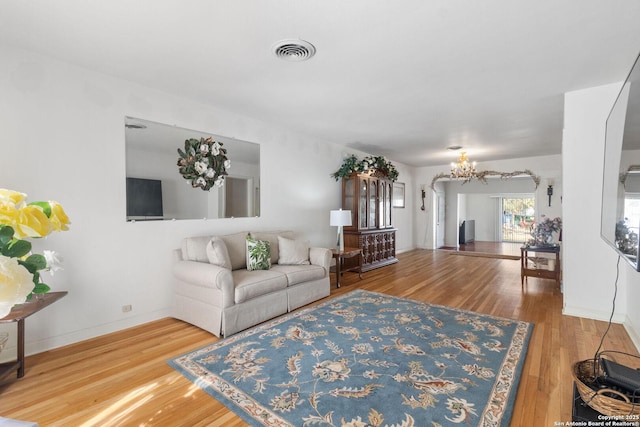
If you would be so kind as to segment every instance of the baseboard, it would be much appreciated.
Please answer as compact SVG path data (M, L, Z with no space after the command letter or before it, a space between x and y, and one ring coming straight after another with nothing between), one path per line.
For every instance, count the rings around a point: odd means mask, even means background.
M112 322L90 328L72 332L72 333L60 335L36 341L30 341L28 330L25 336L25 354L28 356L75 343L100 336L164 318L171 317L171 309L167 308L135 316L131 316L116 322ZM11 346L6 350L11 351Z
M575 307L565 307L563 311L563 315L573 316L591 319L608 322L611 315L611 311L601 311L587 310L583 308ZM613 323L622 324L637 350L640 352L640 336L636 330L633 327L630 320L626 314L614 314L612 321Z
M635 346L638 352L640 352L640 335L638 335L638 331L635 330L632 325L629 318L625 315L625 320L623 323L623 325L629 336L631 340Z
M416 247L410 247L408 248L396 249L396 254L398 254L411 251L416 249Z
M562 312L563 315L567 315L608 322L611 315L611 311L587 309L581 307L577 307L565 306ZM614 314L612 321L613 323L624 324L626 319L626 315L620 314Z

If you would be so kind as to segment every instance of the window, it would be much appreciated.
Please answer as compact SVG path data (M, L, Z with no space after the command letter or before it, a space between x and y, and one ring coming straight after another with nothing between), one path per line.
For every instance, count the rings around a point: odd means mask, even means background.
M532 194L531 196L509 198L508 196L501 199L502 203L501 216L500 220L501 224L501 241L508 242L526 242L530 237L531 226L535 223L535 200Z

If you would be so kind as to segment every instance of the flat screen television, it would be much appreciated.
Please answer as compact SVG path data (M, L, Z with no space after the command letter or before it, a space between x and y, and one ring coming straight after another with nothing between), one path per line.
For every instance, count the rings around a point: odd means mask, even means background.
M640 55L636 60L617 98L607 119L604 157L601 226L601 236L624 259L633 266L636 271L640 271L639 245L640 223L640 62Z
M151 220L163 218L162 183L160 180L126 177L127 220Z

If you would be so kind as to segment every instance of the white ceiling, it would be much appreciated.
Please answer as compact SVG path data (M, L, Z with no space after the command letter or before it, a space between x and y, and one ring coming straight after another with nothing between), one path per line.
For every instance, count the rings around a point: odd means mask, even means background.
M616 82L625 78L640 49L640 0L241 0L0 0L0 42L49 55L84 67L194 99L309 135L320 141L335 142L413 166L447 164L456 154L445 150L450 145L462 145L474 161L492 160L561 153L564 92ZM286 62L272 55L271 45L285 38L301 38L314 44L318 54L307 62Z

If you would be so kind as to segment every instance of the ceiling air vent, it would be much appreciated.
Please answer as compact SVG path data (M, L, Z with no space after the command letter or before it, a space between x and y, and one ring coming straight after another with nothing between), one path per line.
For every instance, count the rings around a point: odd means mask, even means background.
M289 39L280 41L273 45L273 52L278 58L289 61L304 61L309 59L315 55L316 49L312 44L303 40L295 39Z

